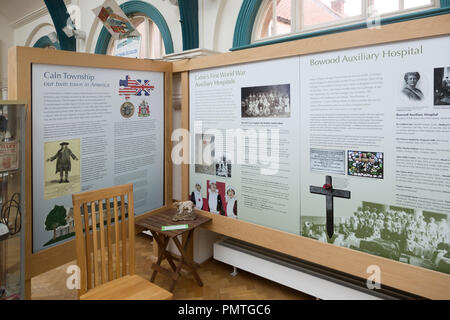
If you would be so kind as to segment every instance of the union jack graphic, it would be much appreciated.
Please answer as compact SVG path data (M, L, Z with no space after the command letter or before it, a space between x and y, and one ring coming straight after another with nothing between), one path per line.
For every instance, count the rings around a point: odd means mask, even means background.
M145 96L149 96L151 90L154 90L154 86L150 85L150 81L145 79L142 83L142 80L133 80L127 75L125 79L126 80L120 80L118 85L122 88L119 88L119 95L121 96L125 96L126 99L128 99L133 95L137 96L141 96L143 92Z

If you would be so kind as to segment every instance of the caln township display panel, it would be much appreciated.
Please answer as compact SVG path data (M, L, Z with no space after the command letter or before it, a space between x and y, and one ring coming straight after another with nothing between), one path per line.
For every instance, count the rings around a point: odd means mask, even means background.
M32 127L33 177L33 253L62 243L74 237L74 225L72 203L72 194L92 190L133 182L135 215L139 215L164 206L164 73L120 70L54 65L32 64Z
M197 207L210 212L297 234L325 242L448 274L450 270L449 216L450 212L450 55L450 36L439 37L229 66L190 72L190 122L191 134L190 197Z

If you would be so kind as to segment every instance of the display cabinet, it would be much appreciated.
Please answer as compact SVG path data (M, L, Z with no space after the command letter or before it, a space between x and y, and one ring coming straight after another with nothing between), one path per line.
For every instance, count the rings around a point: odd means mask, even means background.
M25 129L26 103L19 101L4 101L0 100L0 300L14 300L23 298L24 278L24 230L23 226L25 216L23 203L25 187L24 183L25 179L24 173L25 163L24 151L25 143Z

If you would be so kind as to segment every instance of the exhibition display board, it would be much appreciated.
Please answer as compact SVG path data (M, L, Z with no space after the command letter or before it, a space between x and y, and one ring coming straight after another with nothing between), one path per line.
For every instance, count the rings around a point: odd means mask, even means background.
M449 16L437 17L385 26L379 30L360 30L238 52L174 63L174 72L181 72L190 80L182 85L185 91L189 90L189 100L183 104L184 120L190 130L190 167L183 169L190 175L185 189L198 208L213 218L211 230L366 279L372 266L380 267L383 285L431 298L448 298L450 290L450 229L449 225L450 123L450 58Z
M9 51L9 79L10 97L31 101L27 114L26 178L25 259L25 295L29 299L30 281L32 277L75 259L74 230L71 194L128 183L134 184L135 214L137 220L149 214L167 209L172 204L172 189L170 157L171 99L172 65L166 62L134 60L125 58L17 47Z
M450 260L446 257L449 246L450 185L448 181L450 170L450 101L439 95L448 88L441 86L450 72L450 37L441 37L314 55L310 55L190 72L191 129L191 164L190 185L197 208L230 217L309 237L314 239L371 253L449 274ZM346 196L333 195L344 199L335 199L330 225L327 221L326 203L334 200L319 198L310 188L328 183L333 190L346 189ZM205 155L211 155L211 161L206 161ZM327 174L333 178L326 182Z
M299 107L300 101L299 72L299 58L287 58L278 60L190 72L190 105L191 153L190 181L192 196L197 208L235 218L298 234L300 218L295 212L299 212L299 150ZM264 110L262 104L277 100L272 112ZM257 100L261 100L261 106L257 106Z
M133 183L135 200L134 209L137 216L163 206L164 164L164 72L117 70L54 65L32 64L32 82L33 174L33 251L36 252L74 237L74 224L72 208L72 194L83 191L94 190L116 185Z
M190 130L190 141L182 141L189 163L182 165L182 197L192 200L201 213L213 219L204 228L366 280L375 265L381 272L381 285L428 298L449 298L450 287L449 262L450 122L449 82L450 72L450 14L373 28L351 31L218 55L174 62L155 61L17 47L9 51L9 98L29 101L26 126L25 257L25 297L30 298L31 278L75 259L70 194L131 182L135 191L136 220L168 208L172 203L171 122L172 72L182 73L182 127Z

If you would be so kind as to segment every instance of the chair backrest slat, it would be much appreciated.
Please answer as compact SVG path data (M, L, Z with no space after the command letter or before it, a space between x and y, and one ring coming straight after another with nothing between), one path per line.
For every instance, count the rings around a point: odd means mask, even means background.
M120 240L119 219L117 198L118 197L114 197L114 211L115 231L115 239L116 259L116 278L120 278Z
M98 285L99 284L99 280L98 259L98 238L97 225L97 221L95 209L95 202L91 202L90 204L91 210L93 238L93 251L94 271L94 287Z
M82 193L73 195L73 207L76 236L77 258L81 273L81 284L79 294L83 294L94 287L125 275L135 273L134 250L134 216L133 189L132 184L120 186Z
M125 197L123 194L121 197L121 217L122 237L122 275L125 275L127 272L127 264L123 262L127 260L126 247L127 230L126 229L127 224L126 222L125 207L124 202L125 204Z
M103 201L98 199L99 217L100 239L100 245L101 251L100 249L101 259L101 283L103 284L107 282L108 281L106 275L106 263L107 265L106 256L107 250L105 244L105 234L104 225L105 219L103 211Z
M90 230L90 221L88 211L87 203L83 203L84 223L84 228L86 236L86 256L87 264L86 262L87 274L87 290L91 289L92 287L92 238Z
M111 211L110 213L111 208L110 204L110 200L111 199L107 198L105 199L106 205L106 214L107 228L108 248L108 275L109 281L113 280L113 261L112 244L112 240L111 219Z
M134 213L134 201L133 192L128 193L128 223L129 231L128 229L129 239L129 274L134 276L135 272L135 240Z

